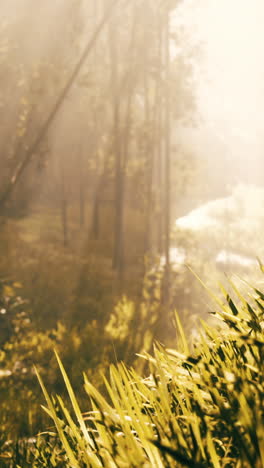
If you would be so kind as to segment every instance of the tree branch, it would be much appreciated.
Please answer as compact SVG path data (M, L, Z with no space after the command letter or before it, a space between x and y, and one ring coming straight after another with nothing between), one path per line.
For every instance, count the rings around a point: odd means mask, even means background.
M17 184L25 170L30 163L34 154L42 140L46 136L47 132L54 120L61 106L78 75L80 70L95 44L103 28L113 13L114 8L121 0L113 0L102 19L98 25L92 37L85 48L76 66L57 100L50 114L44 123L38 135L26 153L23 160L19 163L6 188L0 197L0 212L1 212L10 198Z

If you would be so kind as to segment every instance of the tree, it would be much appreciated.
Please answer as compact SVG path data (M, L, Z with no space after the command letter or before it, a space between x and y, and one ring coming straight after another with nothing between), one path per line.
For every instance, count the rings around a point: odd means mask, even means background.
M113 9L116 5L118 0L111 3L105 14L87 45L79 61L75 67L54 105L49 115L42 125L36 137L30 145L26 145L24 153L19 159L13 170L12 170L5 187L0 197L0 211L3 211L24 172L30 164L40 144L45 137L61 106L64 100L72 86L82 66L93 47L100 33L112 12Z

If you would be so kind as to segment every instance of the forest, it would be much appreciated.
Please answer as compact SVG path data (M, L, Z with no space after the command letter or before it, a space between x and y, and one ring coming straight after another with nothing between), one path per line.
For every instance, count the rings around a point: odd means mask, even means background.
M264 468L264 259L264 162L263 80L264 6L257 0L115 0L1 0L0 11L0 197L0 468L174 468Z

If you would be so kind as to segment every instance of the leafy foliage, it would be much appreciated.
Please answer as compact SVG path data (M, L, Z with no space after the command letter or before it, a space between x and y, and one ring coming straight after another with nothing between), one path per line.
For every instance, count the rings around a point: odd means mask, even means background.
M44 421L41 415L35 416L38 412L40 394L36 386L36 378L34 372L33 363L37 361L42 369L50 369L46 374L49 382L54 383L56 375L55 367L51 365L54 347L60 343L65 333L64 327L60 324L52 330L39 332L34 325L28 303L20 297L21 284L5 280L0 283L0 320L1 328L0 359L0 385L1 399L0 410L2 429L7 438L15 434L19 437L31 434Z
M73 410L72 416L61 397L50 397L38 372L38 377L47 402L46 410L53 420L65 454L64 466L73 467L149 467L169 467L178 466L206 468L231 467L262 467L264 462L263 426L264 422L263 395L263 326L264 294L257 288L251 288L247 298L243 297L235 285L230 282L235 299L223 288L224 301L215 298L218 310L215 314L222 324L214 327L204 324L199 339L192 352L180 328L181 339L177 350L165 350L159 345L155 346L153 356L145 353L142 357L148 362L150 371L145 379L121 363L110 367L108 379L104 378L107 397L101 395L84 374L84 386L90 401L90 410L83 415L59 356L56 356L68 391Z

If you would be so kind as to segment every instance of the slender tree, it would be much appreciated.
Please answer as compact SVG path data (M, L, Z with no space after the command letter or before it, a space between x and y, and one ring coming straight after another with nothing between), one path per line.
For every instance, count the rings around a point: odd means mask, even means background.
M109 4L105 12L104 16L99 23L94 33L88 42L77 64L70 75L63 89L57 98L53 107L50 113L44 122L36 137L31 145L27 147L25 152L19 160L8 180L4 189L0 195L0 214L3 213L6 206L25 171L30 164L39 147L40 144L46 136L51 125L54 121L65 99L76 80L83 65L93 49L96 42L104 27L109 20L115 8L119 2L119 0L112 0Z
M112 259L113 268L118 270L120 272L122 268L123 245L123 182L122 159L121 147L120 126L120 121L121 103L119 97L119 71L120 67L119 60L119 30L116 15L109 24L109 47L111 62L111 76L112 98L113 131L113 142L114 164L114 234L114 238L113 261Z
M165 293L164 295L165 303L169 305L170 301L170 242L171 220L171 143L171 117L170 94L170 14L169 9L166 13L165 24L165 38L164 42L165 50L165 140L164 183L164 209L165 231L165 240L164 244L165 248Z

